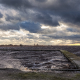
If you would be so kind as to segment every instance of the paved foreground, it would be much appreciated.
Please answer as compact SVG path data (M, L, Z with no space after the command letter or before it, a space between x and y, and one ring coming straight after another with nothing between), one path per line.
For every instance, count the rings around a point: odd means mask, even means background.
M80 72L79 71L77 72L68 72L70 71L67 72L63 71L65 72L59 71L49 72L45 73L47 72L24 72L14 69L4 69L0 70L0 80L80 80Z
M79 57L74 54L64 50L62 50L60 51L64 54L62 55L66 55L64 56L68 58L67 59L71 61L72 63L76 65L79 70L80 68L80 57Z

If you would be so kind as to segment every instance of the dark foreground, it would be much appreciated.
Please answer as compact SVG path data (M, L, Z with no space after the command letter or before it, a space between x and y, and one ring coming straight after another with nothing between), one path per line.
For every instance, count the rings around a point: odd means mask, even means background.
M78 52L80 51L80 46L8 46L4 45L6 46L0 46L0 50L16 50L14 51L19 50L51 50L49 49L54 50L66 50L73 53Z
M14 69L3 69L1 70L0 71L0 80L80 80L80 72L74 72L70 71L72 72L66 71L68 72L63 71L65 72L60 71L59 73L59 71L49 72L45 73L47 72L37 72L39 73L35 72L24 72Z
M80 71L60 71L46 72L25 72L15 69L0 69L0 80L80 80ZM17 51L21 50L19 51L29 50L33 50L38 49L36 50L41 49L39 50L44 49L53 49L54 51L54 49L58 50L62 49L60 50L66 50L75 54L79 56L80 56L79 50L80 52L80 46L29 46L23 47L25 46L21 47L23 46L19 47L21 46L13 47L9 46L11 47L0 47L1 52L2 51L5 50L13 52L11 51L15 51L19 50Z

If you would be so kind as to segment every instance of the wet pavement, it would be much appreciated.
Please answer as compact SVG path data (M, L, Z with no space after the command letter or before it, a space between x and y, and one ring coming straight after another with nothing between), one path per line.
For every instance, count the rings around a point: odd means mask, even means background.
M12 68L21 70L26 71L30 70L30 71L34 69L39 69L40 71L44 70L45 71L53 69L73 69L76 67L72 66L74 65L70 63L63 55L60 51L0 51L0 57L1 55L0 60L0 68Z

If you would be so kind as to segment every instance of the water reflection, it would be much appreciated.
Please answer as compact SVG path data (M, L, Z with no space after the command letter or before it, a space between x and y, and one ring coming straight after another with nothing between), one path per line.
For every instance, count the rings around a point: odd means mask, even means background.
M62 52L56 51L0 51L0 57L1 55L0 60L0 68L12 68L19 69L23 71L31 71L35 69L37 69L38 71L38 69L42 71L42 70L47 71L53 69L67 69L74 68L72 64L60 53Z

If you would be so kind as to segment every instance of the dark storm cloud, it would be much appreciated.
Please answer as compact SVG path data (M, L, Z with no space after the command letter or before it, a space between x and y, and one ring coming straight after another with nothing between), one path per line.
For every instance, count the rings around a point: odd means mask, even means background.
M18 8L18 9L22 7L26 8L24 7L28 8L26 7L31 7L31 5L28 0L0 0L0 3L5 5L6 6L10 7L9 6L11 7Z
M77 7L79 7L79 5L80 1L78 0L53 0L52 2L51 0L51 5L49 5L48 9L52 9L58 11L66 11L73 10Z
M5 30L20 30L20 28L27 30L32 33L36 33L41 30L41 25L39 23L27 22L21 22L23 23L13 24L14 23L10 24L5 24L7 25L3 24L5 25L0 25L0 29Z
M70 23L78 25L80 25L80 0L52 0L48 1L51 2L44 5L43 4L41 8L39 4L39 7L37 6L39 8L44 9L46 12L46 9L49 13L50 14L56 16L58 16L62 19L59 21L62 21L66 23ZM58 20L57 21L58 23ZM54 26L54 25L53 24L53 26Z
M57 26L59 25L59 21L62 21L66 23L70 23L75 24L79 26L80 24L80 0L0 0L0 3L6 5L4 6L8 6L8 8L10 7L21 10L22 13L22 9L24 11L23 14L24 15L26 9L35 9L36 12L37 10L40 14L33 15L33 14L29 16L28 14L25 15L30 17L30 16L33 18L28 18L29 20L34 22L38 22L42 24L53 26ZM14 17L13 19L14 15L13 17L8 16L6 19L7 21L14 20ZM57 17L60 17L60 19L57 19ZM30 15L32 13L31 11ZM17 20L19 19L20 20L18 17ZM27 17L26 18L27 20Z
M5 19L6 19L6 21L13 21L14 20L15 21L15 20L22 21L22 18L24 18L25 21L26 19L35 23L35 22L38 22L38 23L45 24L45 25L49 25L49 26L58 26L60 24L58 23L58 19L57 19L53 17L53 18L47 13L45 11L40 11L39 9L38 11L34 10L34 13L32 13L28 10L24 13L24 16L23 13L18 15L18 16L14 16L12 15L11 17L10 15L6 14L6 18ZM53 19L54 18L54 19Z
M60 16L62 21L66 23L68 23L68 22L73 24L80 25L80 0L56 0L52 1L54 2L51 6L49 5L50 6L46 8L49 10L52 10L52 14L51 12L52 16L53 14L54 13L59 16Z
M51 15L44 11L39 11L36 15L35 13L32 19L33 21L41 23L46 25L53 26L58 26L59 25L58 20L58 19L53 17L53 18L50 16Z
M2 12L1 14L0 12L0 18L4 17L3 16Z
M71 12L67 12L63 14L62 12L63 15L61 15L62 19L65 23L70 23L76 25L78 25L79 27L80 23L80 12L76 11L71 11L73 12L69 11Z
M80 35L74 35L66 36L68 35L64 36L54 35L52 36L53 35L47 37L49 37L55 39L64 39L69 40L73 40L76 39L74 40L80 39Z
M39 2L44 2L48 0L35 0Z
M6 19L6 21L16 20L21 21L21 18L16 16L15 18L15 16L11 16L7 14L5 15L8 16L4 19Z
M32 33L37 33L40 29L41 31L41 26L40 28L41 25L37 23L29 22L24 22L20 24L20 27L27 30Z
M17 7L23 7L23 6L27 8L29 8L29 7L34 7L34 8L43 8L43 9L47 9L47 10L53 9L53 10L62 10L63 11L63 10L68 10L69 11L69 10L73 10L79 7L79 3L80 3L80 1L79 0L49 0L49 3L46 3L46 2L48 2L48 0L33 0L33 2L36 2L36 4L34 5L34 3L33 4L31 0L0 0L0 2L1 4L5 4L6 6L12 6L17 8ZM37 6L37 2L43 2L47 4L43 4L42 7L40 6L41 4L38 4L38 6Z
M4 25L0 25L0 29L5 30L19 30L19 28L18 24L2 24Z

